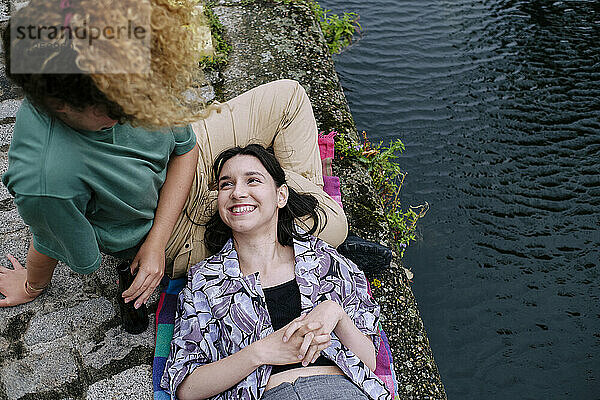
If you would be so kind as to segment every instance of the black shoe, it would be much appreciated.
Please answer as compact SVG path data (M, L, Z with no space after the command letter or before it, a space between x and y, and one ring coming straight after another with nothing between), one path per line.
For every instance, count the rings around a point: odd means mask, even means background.
M389 248L374 242L369 241L354 235L350 234L343 243L339 245L337 249L339 253L343 255L352 261L364 272L368 274L374 273L386 269L390 267L392 259L392 252Z
M119 275L119 284L118 301L120 308L122 320L122 323L124 330L131 334L139 334L145 331L148 326L148 312L145 304L143 304L137 309L134 308L135 301L130 301L129 303L125 303L122 294L125 290L129 288L134 279L134 275L131 275L130 269L131 261L122 261L117 267L117 271Z

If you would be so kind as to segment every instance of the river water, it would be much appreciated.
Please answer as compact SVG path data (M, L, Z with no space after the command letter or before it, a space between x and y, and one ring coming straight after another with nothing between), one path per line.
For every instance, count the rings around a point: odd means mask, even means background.
M323 0L319 3L335 12L358 11L365 35L350 48L334 60L359 130L365 130L373 141L401 138L407 147L399 162L408 173L401 199L404 205L430 203L430 211L419 223L420 240L409 248L404 261L415 274L413 289L449 399L600 399L600 167L600 1L544 1Z

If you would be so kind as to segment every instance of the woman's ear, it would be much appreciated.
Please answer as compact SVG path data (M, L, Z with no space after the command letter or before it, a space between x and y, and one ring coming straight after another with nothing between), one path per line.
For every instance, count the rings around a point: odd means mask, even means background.
M277 192L278 199L277 204L278 208L283 208L287 203L289 196L289 189L287 185L288 184L282 184L277 190L278 194Z

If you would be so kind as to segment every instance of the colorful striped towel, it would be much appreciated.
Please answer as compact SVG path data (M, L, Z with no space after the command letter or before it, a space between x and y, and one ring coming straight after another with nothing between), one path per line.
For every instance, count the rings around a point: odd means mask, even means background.
M391 398L395 400L399 399L397 378L394 370L392 354L388 339L382 327L381 323L379 323L379 333L381 338L379 348L377 353L375 374L382 380L391 394ZM367 279L368 291L372 297L372 295L369 281Z
M164 289L161 293L156 314L156 343L153 364L153 380L154 400L170 400L170 395L161 388L160 384L168 355L170 350L170 343L173 336L175 316L178 295L185 285L188 277L176 279L170 279L165 276L162 281Z

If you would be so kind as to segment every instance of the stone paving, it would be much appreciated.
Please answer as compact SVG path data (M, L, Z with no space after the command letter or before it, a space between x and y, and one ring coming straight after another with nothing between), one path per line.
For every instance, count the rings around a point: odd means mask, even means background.
M65 264L59 263L48 290L32 303L16 307L0 309L0 400L152 399L151 368L155 334L153 324L142 335L130 335L121 328L117 301L117 278L114 258L105 255L101 268L90 276L73 273ZM220 1L212 8L226 29L226 38L233 48L228 65L219 71L207 74L211 85L204 91L222 102L257 85L281 78L298 79L307 90L313 104L320 129L327 131L334 129L354 134L356 130L330 56L317 23L306 5L301 3L283 4L266 1ZM30 233L18 214L12 198L4 186L0 184L0 264L8 266L9 262L2 256L8 252L24 262L30 237ZM8 82L0 62L0 175L7 169L7 154L17 111L22 99L21 92ZM425 379L417 375L405 378L411 389L400 398L425 398L419 393L426 393L428 398L446 398L436 368L432 360ZM22 1L0 0L0 23L5 22L10 14L27 3ZM426 338L424 343L414 347L417 355L433 360ZM158 297L156 291L149 302L150 318L154 318ZM421 324L411 336L426 337ZM420 322L413 299L411 314ZM424 388L421 392L413 390L420 382Z

